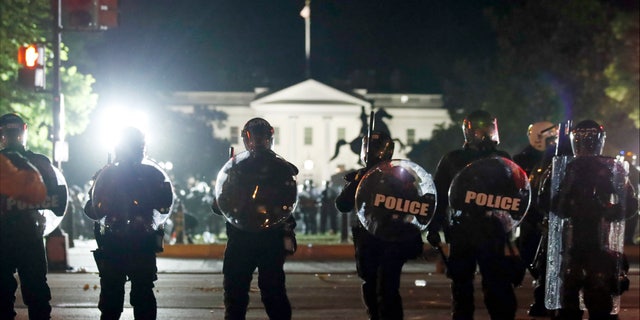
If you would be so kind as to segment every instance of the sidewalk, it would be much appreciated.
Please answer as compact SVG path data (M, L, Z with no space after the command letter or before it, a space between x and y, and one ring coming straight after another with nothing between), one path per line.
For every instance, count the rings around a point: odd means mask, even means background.
M299 246L297 252L292 256L288 258L285 264L285 271L295 273L356 273L352 243L342 245L307 245ZM158 272L163 273L222 273L222 259L224 251L224 245L167 245L163 253L158 255ZM76 241L74 248L69 248L67 254L68 265L73 268L71 272L98 272L91 251L96 248L95 241ZM425 245L425 253L423 258L409 261L403 268L403 272L412 273L437 273L438 256L429 245ZM638 245L625 247L625 251L631 264L630 274L640 274L639 254L640 249Z
M166 247L172 247L170 255L160 254L157 259L158 273L222 273L222 254L225 246L217 245L212 246L202 245L180 245ZM285 271L293 273L355 273L356 269L352 253L347 257L346 245L342 248L333 248L337 250L328 250L331 248L323 248L312 253L317 255L312 259L310 250L302 250L302 258L297 259L293 258L301 252L299 251L293 256L289 258L285 264ZM97 273L97 269L91 250L96 248L95 241L75 241L75 247L68 250L68 265L73 269L69 272L80 272ZM403 269L404 272L419 273L436 273L436 262L426 258L407 262ZM210 254L197 256L193 253L204 252L209 250ZM183 249L185 253L182 257L176 253Z

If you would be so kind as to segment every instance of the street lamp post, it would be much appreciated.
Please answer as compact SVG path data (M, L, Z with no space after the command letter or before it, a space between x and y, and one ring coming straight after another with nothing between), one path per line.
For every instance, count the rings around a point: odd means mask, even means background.
M60 71L61 63L60 52L62 28L61 24L61 0L52 0L53 32L53 41L52 43L54 59L53 64L53 81L52 95L53 131L50 135L53 145L53 160L61 170L62 159L66 158L67 154L62 154L66 148L63 148L64 142L63 121L62 116L64 112L63 108L65 103L62 101Z

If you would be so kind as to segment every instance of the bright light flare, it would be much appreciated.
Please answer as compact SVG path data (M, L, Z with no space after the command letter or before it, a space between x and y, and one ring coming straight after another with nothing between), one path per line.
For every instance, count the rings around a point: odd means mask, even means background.
M144 111L138 110L127 109L115 107L104 110L100 119L100 140L103 146L105 146L109 153L113 153L116 144L119 138L119 133L126 127L134 127L142 131L145 135L146 140L148 145L151 139L148 128L148 116Z

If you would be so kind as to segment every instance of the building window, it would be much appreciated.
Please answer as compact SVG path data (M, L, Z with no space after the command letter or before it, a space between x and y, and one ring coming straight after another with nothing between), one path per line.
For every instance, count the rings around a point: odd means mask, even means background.
M415 129L407 129L407 144L412 145L416 143L415 138Z
M274 132L273 137L274 145L279 145L280 143L280 132L279 127L274 127Z
M345 140L346 138L346 129L342 127L337 129L337 139L340 140Z
M231 126L230 129L230 143L233 144L238 144L239 142L239 128L236 126Z
M313 143L313 136L312 138L313 132L312 127L305 127L304 130L304 145L312 145Z

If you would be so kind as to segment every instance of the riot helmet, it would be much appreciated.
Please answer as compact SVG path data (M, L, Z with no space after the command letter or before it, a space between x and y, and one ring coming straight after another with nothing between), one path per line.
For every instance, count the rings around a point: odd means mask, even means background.
M379 131L373 131L370 136L370 138L367 136L363 137L360 157L362 162L368 167L375 165L380 162L384 161L391 160L394 150L394 143L389 134Z
M262 118L253 118L246 123L242 131L243 142L246 150L250 152L254 152L257 150L267 150L272 148L274 129L269 123L269 122Z
M10 113L0 116L0 149L18 146L25 147L27 142L27 125L24 121L18 114L14 113Z
M471 113L464 119L462 127L465 140L465 145L471 146L477 148L481 148L485 146L489 146L493 147L499 143L499 137L497 124L497 120L488 112L482 110L478 110Z
M576 125L571 131L570 136L572 149L575 156L597 156L602 154L606 137L606 133L603 127L593 120L583 120Z
M115 147L116 161L120 162L139 163L142 161L145 156L146 150L146 145L145 136L142 131L134 127L126 127L121 132L119 138Z
M548 146L556 144L558 136L558 130L557 126L552 123L548 121L541 121L529 125L527 133L528 138L530 145L534 148L539 151L544 151Z

